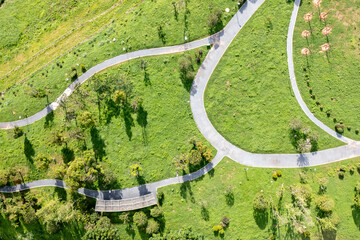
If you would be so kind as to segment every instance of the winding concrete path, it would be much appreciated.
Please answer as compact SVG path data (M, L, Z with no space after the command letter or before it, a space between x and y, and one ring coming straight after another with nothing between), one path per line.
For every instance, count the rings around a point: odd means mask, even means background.
M192 110L194 119L200 131L205 137L217 150L217 154L211 163L196 172L187 175L163 180L131 188L117 190L103 191L97 191L85 189L79 189L78 193L101 200L132 198L137 197L156 192L157 188L161 187L193 180L202 176L212 170L221 160L225 155L239 163L247 166L277 168L293 168L307 166L315 166L338 161L358 156L360 156L360 148L359 143L346 138L340 137L331 133L332 129L327 129L323 125L323 129L348 144L344 146L311 153L301 154L257 154L247 152L233 145L218 133L211 123L207 116L204 104L204 94L206 86L211 76L222 56L237 34L254 13L266 0L248 0L241 8L224 29L219 33L213 36L187 44L171 47L155 49L143 50L119 56L104 62L92 68L71 85L58 99L47 108L30 118L14 122L0 124L0 128L11 128L15 126L22 126L38 120L49 112L57 108L61 99L68 96L75 90L76 84L81 84L94 74L109 67L134 58L180 52L210 44L214 44L201 66L194 80L190 96ZM57 180L41 180L0 189L0 192L15 192L37 187L48 186L53 186L67 188L64 182ZM294 10L291 17L288 42L288 53L292 53L292 42L289 48L289 38L292 38L300 0L296 0L294 6ZM297 88L294 74L289 71L294 90L299 95L298 102L303 102ZM288 56L289 62L292 63L292 56ZM307 109L305 103L302 110ZM312 119L315 123L320 124L322 122L317 122Z
M292 14L288 31L287 42L287 46L288 66L291 83L292 88L295 95L296 99L303 111L307 116L310 119L318 126L326 132L332 136L346 143L351 143L355 141L345 137L337 133L333 130L317 119L309 109L306 104L303 100L299 91L295 76L293 58L293 37L298 13L301 0L295 0L293 13Z

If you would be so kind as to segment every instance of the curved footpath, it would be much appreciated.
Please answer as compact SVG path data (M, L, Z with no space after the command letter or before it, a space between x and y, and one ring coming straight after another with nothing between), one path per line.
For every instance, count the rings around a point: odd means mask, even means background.
M293 58L293 39L294 31L296 23L296 19L298 14L299 7L301 0L295 0L294 9L291 18L288 32L287 41L287 46L288 66L291 83L292 88L296 98L299 104L303 111L307 116L310 119L319 127L332 136L339 140L349 144L350 143L354 142L354 140L347 138L336 132L317 119L309 109L305 103L302 98L299 90L297 84L295 76Z
M102 70L125 61L139 57L180 52L210 44L214 44L201 66L194 80L190 95L191 107L195 121L199 129L204 136L217 150L217 154L211 163L196 172L187 175L163 180L131 188L117 190L103 191L99 191L84 189L79 189L78 193L98 199L121 199L137 197L156 192L157 188L173 184L181 183L193 180L205 174L213 169L221 160L225 156L229 157L240 164L257 167L282 168L291 168L307 166L315 166L338 161L358 156L360 156L360 147L359 143L343 137L332 134L331 129L326 129L326 125L323 129L335 137L349 144L341 147L315 152L303 154L257 154L247 152L233 145L218 133L209 120L206 113L204 105L204 94L206 86L213 72L224 53L242 27L262 4L266 0L248 0L236 14L224 29L219 33L210 37L187 44L171 47L143 50L119 56L97 65L84 74L69 87L54 103L50 104L47 108L35 115L27 119L9 123L0 123L0 128L11 128L15 126L22 126L38 120L52 110L56 109L63 97L68 97L75 89L77 84L81 84L94 74ZM52 186L67 188L64 182L59 180L41 180L4 188L0 189L0 192L15 192L37 187ZM300 0L296 0L289 27L288 52L292 54L292 42L289 48L289 38L292 39L297 14ZM299 92L297 88L295 78L290 71L291 80L293 84L294 92ZM301 95L297 99L301 105ZM305 104L302 110L307 109ZM291 60L292 63L292 56L288 56Z

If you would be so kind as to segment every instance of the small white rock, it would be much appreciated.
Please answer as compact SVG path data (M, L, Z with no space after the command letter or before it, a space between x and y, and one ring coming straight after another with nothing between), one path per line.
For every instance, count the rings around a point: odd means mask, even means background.
M231 11L229 10L231 9L227 8L224 10L228 13Z
M115 42L116 40L116 38L112 38L114 39L111 41Z
M21 119L21 116L19 116L19 119Z
M125 49L127 48L123 47L123 51L127 50Z
M186 42L188 39L186 35L184 39L185 39Z

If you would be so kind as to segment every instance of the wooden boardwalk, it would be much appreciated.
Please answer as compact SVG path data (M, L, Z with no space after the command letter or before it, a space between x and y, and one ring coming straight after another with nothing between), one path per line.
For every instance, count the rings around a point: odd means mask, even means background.
M133 198L122 199L118 200L97 200L96 203L95 211L98 212L121 212L135 210L152 206L157 204L157 202L156 191L155 193L151 193L141 196Z

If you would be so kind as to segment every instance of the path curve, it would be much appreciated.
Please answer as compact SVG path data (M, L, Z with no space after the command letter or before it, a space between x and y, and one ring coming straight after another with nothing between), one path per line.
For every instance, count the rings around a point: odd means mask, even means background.
M208 118L204 104L204 95L207 84L212 74L221 58L237 34L250 17L255 10L260 7L265 0L260 0L256 1L247 1L243 10L245 14L237 14L224 29L224 36L212 47L200 68L196 76L191 90L190 99L194 119L199 129L206 139L219 151L224 152L227 156L241 164L256 167L285 168L293 168L307 166L315 166L329 163L360 156L360 143L346 138L331 134L331 129L327 129L330 134L349 144L343 146L316 152L301 154L260 154L247 152L235 146L225 139L214 127ZM296 20L300 0L295 0L294 8L290 22L290 28L292 31ZM292 50L292 43L291 46L290 50ZM294 32L289 30L290 33Z
M295 0L293 13L292 14L289 27L287 39L287 46L288 66L291 83L292 88L295 95L296 99L304 113L306 114L309 119L313 121L316 125L329 134L337 139L346 143L350 143L354 142L354 140L347 138L336 132L317 119L309 109L306 104L303 100L299 91L295 76L293 58L293 38L298 12L301 0Z
M141 196L151 192L155 192L157 188L193 180L202 176L210 171L226 156L241 164L256 167L279 168L292 168L308 166L317 166L350 158L360 156L360 147L358 142L350 141L348 145L331 149L315 152L303 154L257 154L247 152L233 145L218 133L211 123L207 116L204 105L204 94L206 86L210 78L218 63L228 47L242 27L262 4L266 0L248 0L232 19L222 32L214 36L179 46L156 49L143 50L119 56L95 66L77 80L80 84L97 72L109 67L134 58L153 55L158 55L170 53L174 53L186 48L190 49L205 45L212 43L214 44L201 66L194 80L190 96L192 110L194 119L200 131L211 144L217 149L217 153L213 161L196 172L186 175L162 180L157 182L145 184L140 186L124 189L105 191L100 191L84 189L79 189L78 193L97 199L118 199L131 198ZM8 186L0 189L0 192L15 192L38 187L50 186L68 188L62 180L41 180L14 186ZM73 83L58 99L69 96L75 89L76 83ZM299 5L299 0L296 0L292 17L291 25L296 17ZM55 110L59 103L56 101L49 106L49 111ZM14 122L7 125L0 125L2 127L6 127L10 128L16 125ZM36 118L20 123L28 124L32 121L36 121Z

